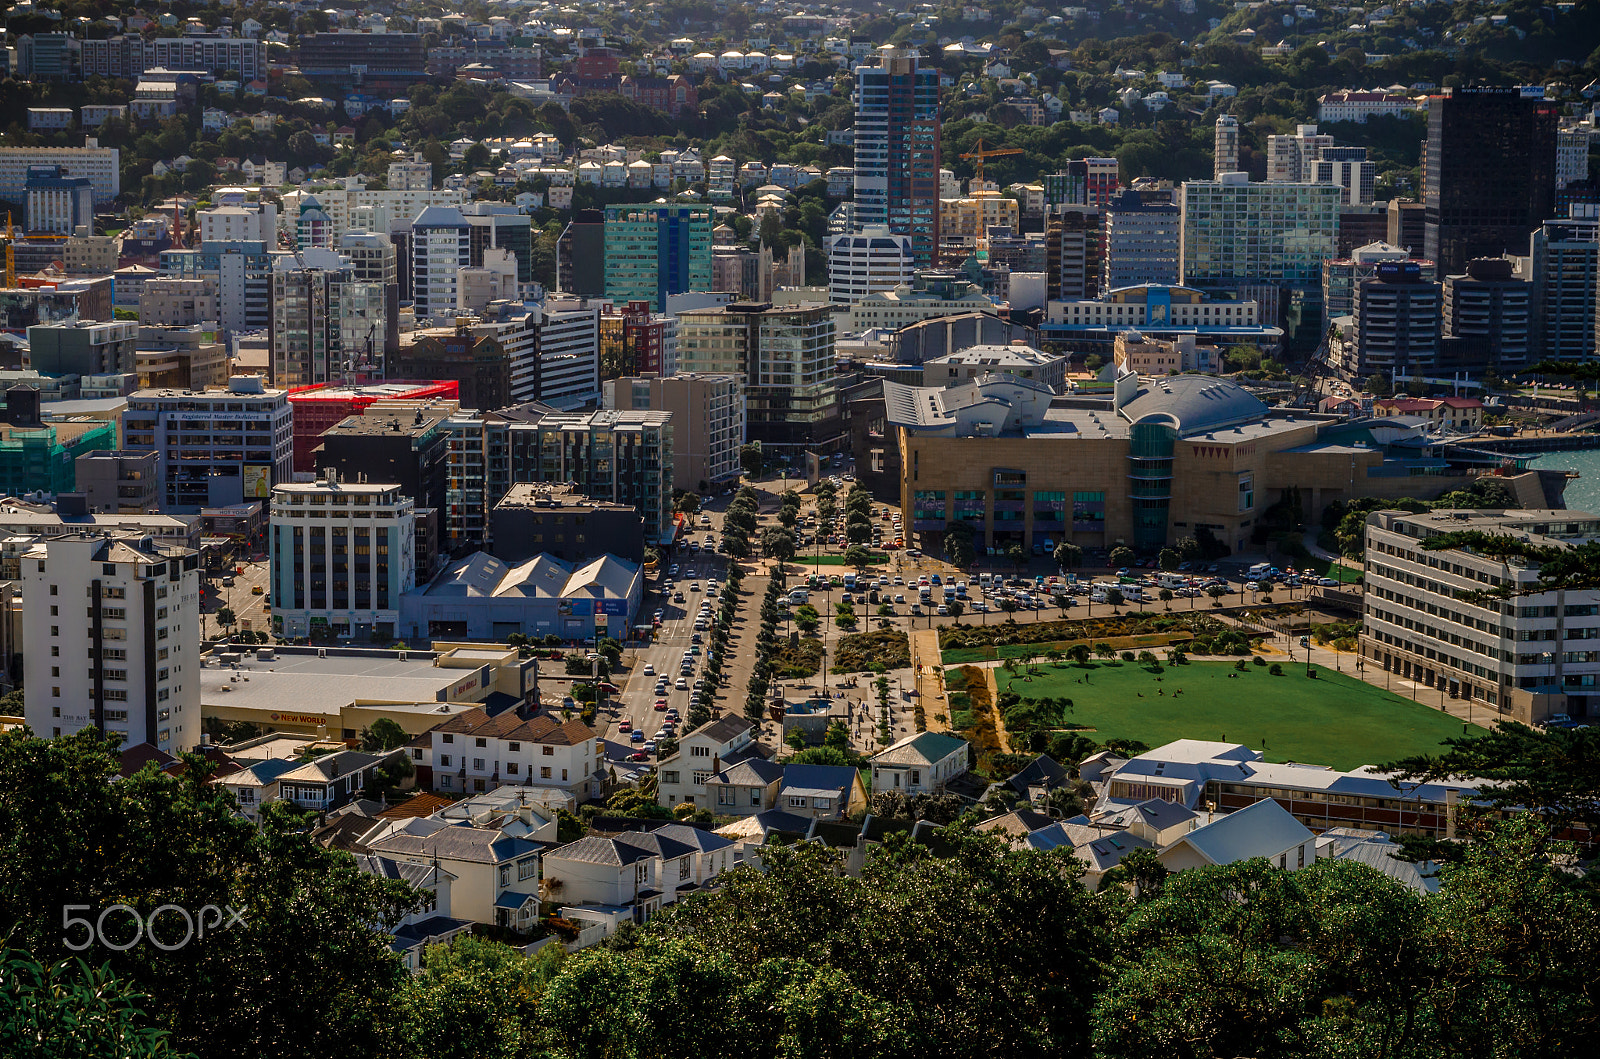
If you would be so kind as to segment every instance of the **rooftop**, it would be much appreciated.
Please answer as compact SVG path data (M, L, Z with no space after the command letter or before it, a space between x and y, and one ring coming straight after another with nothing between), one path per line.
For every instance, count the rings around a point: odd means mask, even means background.
M403 662L392 654L376 656L329 653L328 657L288 653L279 648L274 659L260 660L253 654L242 655L237 668L221 665L214 655L203 659L200 674L202 704L304 715L337 711L358 701L384 703L389 707L439 713L441 720L467 707L447 705L450 689L465 677L464 670L436 667L430 654L418 652Z

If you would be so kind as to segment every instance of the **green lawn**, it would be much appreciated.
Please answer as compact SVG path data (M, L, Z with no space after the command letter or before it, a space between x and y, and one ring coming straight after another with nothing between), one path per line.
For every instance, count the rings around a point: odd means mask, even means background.
M795 565L816 566L846 566L844 554L823 554L819 556L814 554L798 554L791 562ZM888 562L889 556L885 553L875 552L869 553L868 560L869 565L878 565Z
M1159 675L1136 665L1092 663L1085 670L1069 664L1060 669L1042 662L1043 675L1026 682L1019 674L1011 686L1023 697L1061 696L1074 700L1069 722L1094 731L1084 733L1100 742L1116 737L1138 739L1153 747L1180 738L1235 742L1266 752L1267 761L1294 761L1328 765L1343 770L1436 750L1444 738L1463 735L1463 723L1447 714L1319 666L1317 679L1307 679L1303 665L1284 664L1284 676L1271 676L1268 669L1250 664L1233 679L1231 662L1198 662L1183 666L1164 665ZM1003 690L1008 676L1002 669L996 675ZM1087 676L1089 684L1075 682Z

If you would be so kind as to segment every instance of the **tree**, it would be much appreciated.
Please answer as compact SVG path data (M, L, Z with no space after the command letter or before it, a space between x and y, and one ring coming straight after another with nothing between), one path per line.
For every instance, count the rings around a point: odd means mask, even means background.
M1206 590L1207 595L1213 599L1215 607L1222 607L1221 599L1228 593L1227 587L1222 585L1211 585Z
M753 478L761 476L764 466L764 461L762 445L760 441L751 441L740 447L739 454L739 460L741 468L745 474Z
M968 569L976 559L972 531L963 524L958 524L944 534L942 546L945 555L952 565L961 569Z
M1111 588L1106 593L1106 602L1114 608L1118 608L1125 603L1125 598L1121 590L1117 588Z
M785 764L805 764L854 767L855 762L848 752L848 746L838 747L830 743L819 747L809 747L799 750L786 760Z
M796 609L793 616L796 626L803 632L809 634L815 632L820 624L820 614L812 604L806 603Z
M1162 548L1158 555L1158 567L1165 571L1176 571L1181 561L1178 551L1171 548Z
M565 947L559 944L546 945L534 957L499 942L468 936L446 945L430 946L425 952L422 972L407 984L403 1002L408 1044L412 1054L438 1059L535 1054L544 1027L535 1002L565 961Z
M377 719L369 726L363 729L360 735L362 749L368 751L389 751L405 746L411 738L399 724L391 718L382 717Z
M222 606L215 613L215 618L218 624L225 629L231 628L238 621L235 613L229 606Z
M1173 592L1169 589L1163 588L1159 590L1158 598L1166 604L1166 609L1170 610L1171 601L1175 598Z
M69 1055L83 1059L153 1059L176 1056L167 1031L147 1026L149 1019L139 1004L144 999L128 981L116 977L107 966L92 966L79 957L43 965L26 953L8 948L0 949L0 1054L19 1059L47 1059Z
M1069 541L1063 541L1054 548L1053 558L1059 570L1076 570L1083 562L1083 548Z
M824 747L844 752L849 750L850 733L848 726L841 721L836 720L831 722L825 734L824 741Z
M47 964L75 955L64 946L82 939L81 930L63 932L63 895L96 911L123 902L145 917L171 903L195 911L210 903L244 910L243 920L168 953L148 944L94 953L127 988L142 994L149 1023L169 1029L174 1047L208 1057L383 1053L404 971L389 950L388 938L371 928L421 906L411 887L360 873L347 855L317 845L300 813L282 801L264 806L259 828L237 814L231 794L208 781L212 768L202 756L190 755L178 775L148 767L127 779L118 778L120 760L113 747L88 730L45 742L20 731L0 732L0 840L7 869L0 881L0 919L10 926L10 942ZM184 932L178 917L162 916L156 934L169 943ZM131 936L128 919L111 916L106 926L118 940Z
M1112 567L1118 569L1130 567L1135 559L1133 551L1126 546L1120 545L1111 549L1108 556L1108 561Z
M1068 648L1066 653L1075 665L1082 667L1088 664L1091 653L1089 646L1081 643L1077 643Z
M698 493L686 491L679 496L675 504L676 510L687 515L696 514L701 508L701 497Z
M847 565L854 566L859 572L872 564L872 554L867 548L859 545L853 545L844 552L844 559Z
M770 527L762 532L761 540L763 553L769 558L775 559L784 564L792 559L796 553L795 536L786 530L774 527Z
M953 599L946 604L950 616L958 620L963 614L965 607L963 603L958 599Z
M1027 553L1020 544L1012 544L1006 550L1006 559L1019 574L1026 566L1028 559Z

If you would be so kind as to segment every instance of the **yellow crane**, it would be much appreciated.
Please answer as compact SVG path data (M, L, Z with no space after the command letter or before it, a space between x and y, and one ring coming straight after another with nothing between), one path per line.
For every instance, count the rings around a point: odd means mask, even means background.
M14 231L11 214L8 210L5 233L6 239L4 255L4 286L9 289L17 286L16 280L14 246Z
M975 150L960 154L961 159L974 161L975 178L981 190L984 181L984 159L1003 156L1019 155L1025 153L1022 149L1011 148L985 149L984 142L981 138L977 141Z

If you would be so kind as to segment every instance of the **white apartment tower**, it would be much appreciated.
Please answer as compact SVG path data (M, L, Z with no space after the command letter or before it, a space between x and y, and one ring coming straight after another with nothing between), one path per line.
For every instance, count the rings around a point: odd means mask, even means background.
M440 320L454 315L458 309L457 272L470 265L470 225L460 210L452 206L429 206L418 214L412 225L412 290L415 315L418 320Z
M121 738L123 748L145 743L174 756L199 744L201 726L198 646L200 637L198 560L195 551L158 542L148 536L78 535L52 538L35 545L21 560L24 595L23 640L26 720L36 736L51 738L68 736L88 727Z
M1222 174L1239 170L1239 125L1237 119L1229 114L1218 117L1215 126L1213 180L1221 180Z

